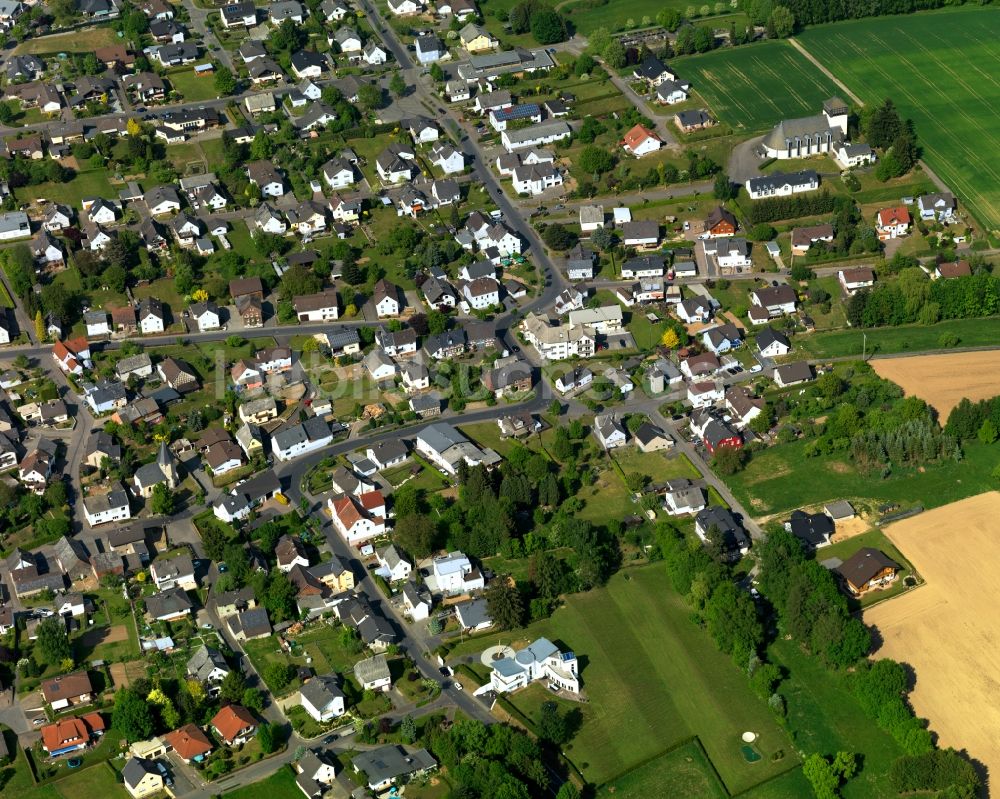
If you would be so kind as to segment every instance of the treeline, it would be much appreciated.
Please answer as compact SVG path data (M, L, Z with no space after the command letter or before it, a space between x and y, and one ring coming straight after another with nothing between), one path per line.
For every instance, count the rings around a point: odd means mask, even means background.
M950 0L781 0L781 4L790 9L796 21L803 26L866 17L904 14L958 4Z
M683 596L692 609L694 619L704 626L721 651L731 656L738 667L747 670L752 690L765 701L779 716L785 714L785 700L776 690L781 678L781 670L774 664L765 662L762 655L765 633L756 603L746 591L737 586L730 566L695 539L687 537L669 522L657 526L657 544L673 588Z
M1000 277L984 271L967 276L932 282L919 266L902 270L894 281L879 281L875 286L858 292L848 302L846 312L848 322L855 327L872 327L895 326L914 323L931 324L944 319L960 319L984 317L1000 313Z
M893 466L920 465L946 458L961 459L961 451L957 439L939 428L933 411L924 401L916 397L904 398L899 387L870 373L866 374L852 371L846 379L833 372L820 376L813 388L815 396L795 410L796 414L803 422L803 429L814 438L806 445L805 456L812 457L848 451L856 465L862 473L888 476ZM808 420L825 415L823 423L813 423Z
M889 775L893 788L901 794L932 793L940 799L974 799L978 794L981 782L972 764L952 748L899 758L891 766Z
M851 455L857 468L864 474L880 473L883 478L888 476L893 466L905 466L918 465L944 458L960 460L962 456L961 449L955 438L942 432L940 427L929 417L907 420L895 427L884 429L869 429L858 434L851 440Z
M945 432L959 441L969 440L978 436L984 439L991 439L985 442L990 444L997 439L997 431L1000 431L1000 396L975 402L971 402L968 398L964 398L952 409L945 426Z
M780 629L797 641L812 654L817 655L828 668L846 668L854 665L867 654L871 646L870 632L861 621L851 615L846 598L840 590L831 572L806 555L799 540L783 528L769 534L768 539L757 546L760 568L760 586L777 612Z
M831 196L826 189L818 193L808 193L784 197L772 197L753 202L746 210L746 223L751 226L758 224L801 217L837 213L844 207L854 205L849 198Z

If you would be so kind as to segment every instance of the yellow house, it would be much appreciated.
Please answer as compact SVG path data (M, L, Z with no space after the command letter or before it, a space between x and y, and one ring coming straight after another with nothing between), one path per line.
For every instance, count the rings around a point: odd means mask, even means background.
M498 41L492 38L488 32L480 26L473 23L468 23L458 34L464 48L470 53L474 53L492 49L498 46Z
M162 791L164 787L164 779L159 770L156 761L132 757L126 764L122 772L124 784L130 795L136 799L140 799Z

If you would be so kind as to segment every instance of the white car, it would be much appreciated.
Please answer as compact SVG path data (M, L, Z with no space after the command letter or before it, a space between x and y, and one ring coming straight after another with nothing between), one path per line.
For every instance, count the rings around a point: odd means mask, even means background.
M453 681L452 686L456 691L462 691L464 690L462 684L456 681Z
M763 366L759 364L755 364L749 368L749 373L758 373L763 370Z

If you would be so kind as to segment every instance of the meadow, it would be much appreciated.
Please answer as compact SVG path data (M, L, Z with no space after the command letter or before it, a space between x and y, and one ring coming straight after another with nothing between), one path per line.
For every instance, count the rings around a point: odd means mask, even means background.
M924 160L965 204L975 217L990 230L1000 229L1000 123L995 110L1000 101L1000 81L993 66L1000 60L1000 13L994 8L969 7L904 16L872 18L810 28L797 37L800 43L865 103L876 103L890 97L904 115L914 121Z
M807 439L778 445L756 454L742 471L725 479L742 504L757 517L783 514L794 509L840 499L862 502L895 502L905 506L919 504L935 507L996 488L996 481L990 475L1000 457L1000 448L975 441L963 442L963 459L959 462L947 461L920 469L900 469L885 479L863 475L853 466L846 452L832 456L807 457Z
M720 49L709 53L673 60L680 75L691 82L696 93L702 97L719 120L744 133L760 133L768 130L783 119L820 113L823 101L838 93L837 87L790 44L784 41L770 41L745 47Z
M751 693L745 674L717 649L707 634L691 621L689 607L671 588L661 563L626 570L612 578L607 587L573 596L549 619L533 624L524 631L525 640L543 636L574 650L582 662L581 681L589 701L581 706L582 722L576 735L563 751L593 784L650 784L650 774L628 773L645 764L659 771L662 784L672 784L675 759L661 755L697 736L727 790L737 794L795 768L797 760L792 744L766 704ZM747 729L757 732L762 761L747 765L739 750L740 734ZM713 775L681 757L683 780L697 793L696 785L713 785ZM494 635L458 645L452 655L477 657L484 647L496 642ZM535 714L540 696L530 690L513 698L514 704L530 717Z
M822 331L795 337L794 343L797 355L815 359L855 357L860 359L864 351L869 356L883 354L910 352L914 353L945 349L950 346L967 347L994 346L1000 336L1000 317L984 317L943 321L932 325L904 325L892 327Z

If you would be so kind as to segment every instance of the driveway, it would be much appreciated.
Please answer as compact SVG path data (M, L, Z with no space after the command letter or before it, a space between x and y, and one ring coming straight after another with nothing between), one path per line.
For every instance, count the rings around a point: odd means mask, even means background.
M755 151L765 137L759 136L737 145L730 156L727 166L727 172L732 183L743 184L749 179L760 175L759 165L762 160L756 155Z

